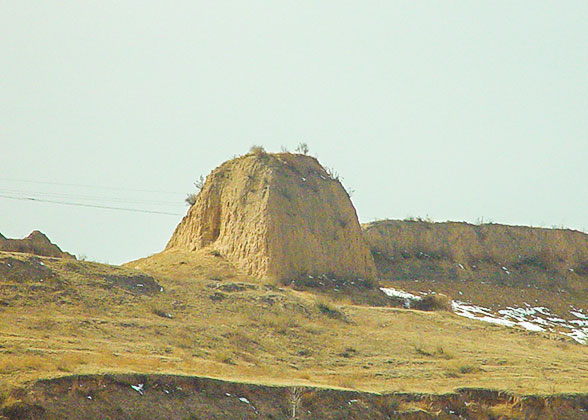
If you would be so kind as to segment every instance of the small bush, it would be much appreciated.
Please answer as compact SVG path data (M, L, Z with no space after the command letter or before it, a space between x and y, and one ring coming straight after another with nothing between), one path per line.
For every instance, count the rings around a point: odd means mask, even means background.
M265 155L266 153L266 152L263 146L258 145L254 145L250 147L249 152L257 156Z
M172 319L173 317L171 314L165 311L158 308L152 308L152 313L160 317L165 318Z
M326 302L317 302L316 306L320 313L321 313L332 319L337 319L341 320L344 319L344 314L339 310L332 305Z
M356 355L357 354L357 350L355 348L351 347L347 347L344 351L339 354L341 356L345 358L350 358Z
M232 358L232 354L226 351L222 350L219 350L214 356L214 358L217 362L231 365L235 365L235 363L233 359Z
M469 363L464 361L455 360L449 363L446 367L446 373L445 371L446 376L454 378L467 374L475 373L480 371L480 368Z
M412 308L414 309L426 311L452 311L452 300L447 296L443 294L434 294L425 296L420 300L411 302Z
M325 167L326 172L329 178L335 181L340 181L341 179L340 175L338 173L335 169L329 167Z
M300 143L299 143L295 150L297 152L301 154L306 155L309 153L309 148L307 144L308 143L302 142Z
M575 273L582 276L588 276L588 260L586 260L579 264L574 268Z
M443 345L439 344L433 349L429 348L424 345L419 343L414 345L415 351L417 354L428 357L433 357L441 359L446 359L448 360L453 358L454 356L446 351Z
M201 175L200 175L198 180L195 182L194 183L195 188L199 191L203 188L205 181L204 177Z
M185 199L186 204L190 206L194 205L196 202L198 194L196 193L188 193Z
M201 174L198 180L194 182L194 185L198 192L194 193L188 193L186 199L185 197L185 202L189 205L191 206L195 204L198 194L199 191L203 188L205 181L204 177Z

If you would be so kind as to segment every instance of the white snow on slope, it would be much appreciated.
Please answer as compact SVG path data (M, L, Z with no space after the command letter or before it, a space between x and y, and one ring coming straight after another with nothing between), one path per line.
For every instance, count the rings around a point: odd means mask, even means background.
M549 308L542 306L534 307L526 303L519 307L510 307L496 311L466 302L455 300L452 303L452 308L455 314L476 320L511 327L517 326L530 331L547 331L556 332L570 337L582 344L588 344L588 318L581 309L572 308L568 320L558 314L553 314ZM421 300L423 298L401 290L390 288L380 288L385 294L411 301Z
M422 298L413 294L396 289L392 288L381 288L382 291L389 296L403 298L401 299L421 300Z

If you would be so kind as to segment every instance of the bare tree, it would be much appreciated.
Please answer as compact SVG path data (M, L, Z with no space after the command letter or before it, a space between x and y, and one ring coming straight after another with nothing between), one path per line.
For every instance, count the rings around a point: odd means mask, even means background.
M302 395L302 390L298 387L293 387L289 389L290 398L291 412L291 420L296 420L298 419L297 415Z

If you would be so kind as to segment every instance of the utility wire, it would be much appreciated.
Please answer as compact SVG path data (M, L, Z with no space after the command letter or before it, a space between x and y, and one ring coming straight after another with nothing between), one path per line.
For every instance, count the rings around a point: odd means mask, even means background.
M183 193L158 190L137 189L121 187L106 186L92 185L86 184L64 183L44 181L27 180L23 179L11 178L0 177L0 181L20 182L25 183L43 184L50 185L55 185L68 186L90 188L106 189L115 190L133 191L140 192L159 193L164 194L183 195Z
M149 210L120 207L107 206L90 204L79 203L44 199L32 197L19 197L1 194L0 193L0 198L3 198L24 201L42 202L49 203L83 207L97 208L104 209L115 210L132 212L143 213L158 214L178 216L182 216L181 214L168 212Z
M133 204L144 205L176 206L178 206L179 201L160 201L156 200L134 199L91 195L64 193L56 192L28 191L13 189L6 189L0 188L0 194L19 195L27 195L42 196L43 198L64 199L75 199L87 201L104 201Z

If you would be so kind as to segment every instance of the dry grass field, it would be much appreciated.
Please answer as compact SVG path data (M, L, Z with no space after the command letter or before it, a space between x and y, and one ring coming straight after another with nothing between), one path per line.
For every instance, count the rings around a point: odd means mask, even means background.
M558 335L536 333L469 320L445 311L426 312L395 308L352 305L349 298L336 299L334 294L319 295L270 284L262 284L237 272L215 255L202 254L199 262L185 263L182 254L161 255L157 261L131 263L129 267L117 267L88 262L39 257L23 254L0 253L0 381L3 391L38 379L81 374L122 373L153 373L203 376L241 382L280 385L300 385L380 392L415 392L442 393L465 387L507 390L523 394L549 394L567 392L585 392L588 381L588 348Z

